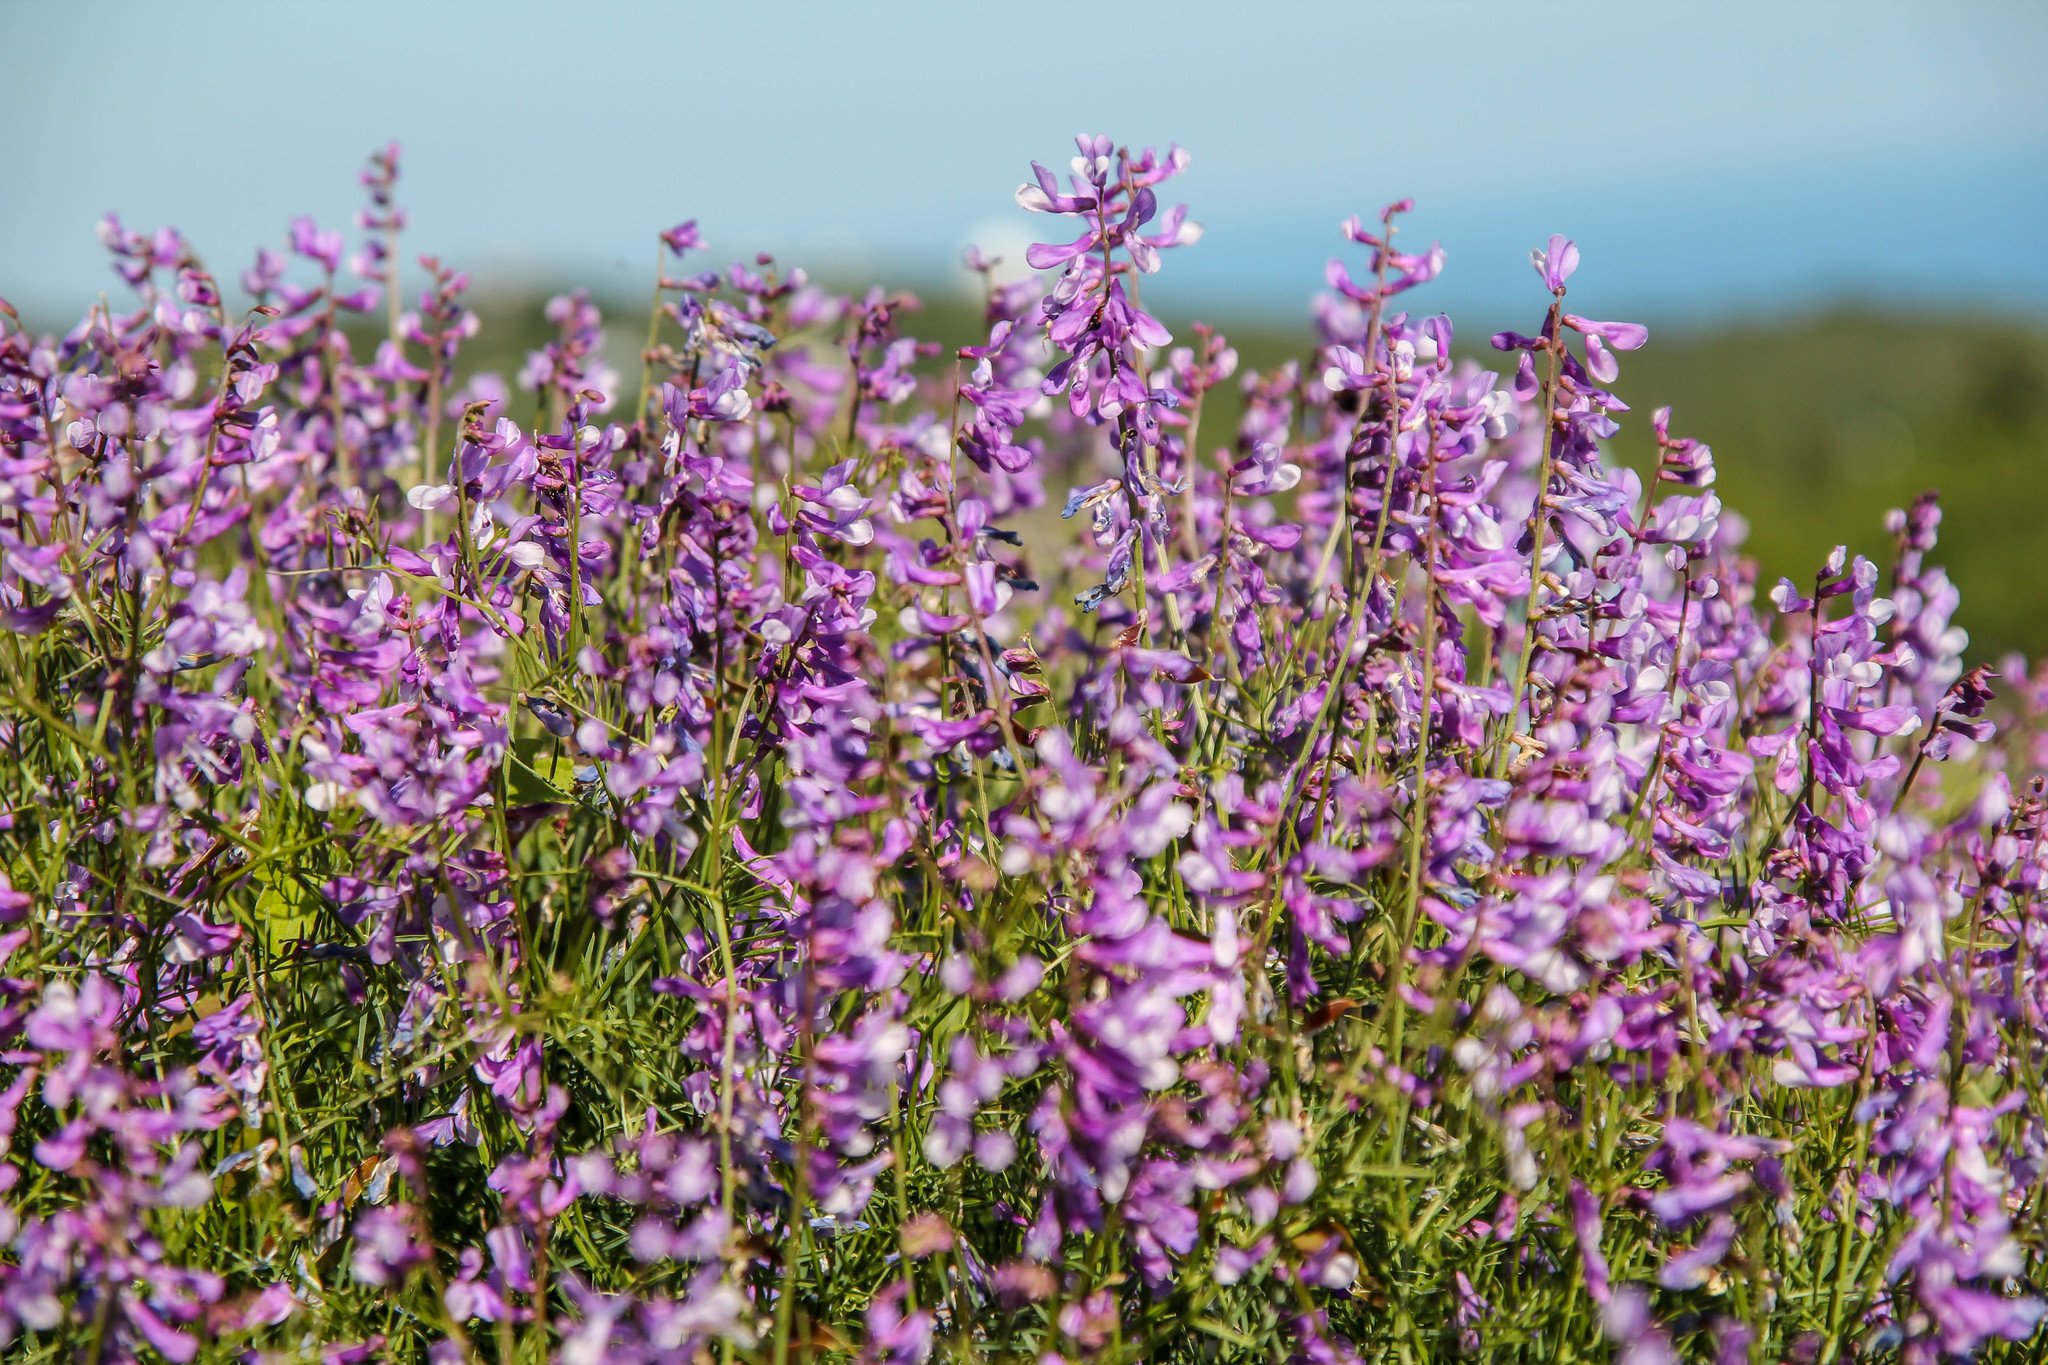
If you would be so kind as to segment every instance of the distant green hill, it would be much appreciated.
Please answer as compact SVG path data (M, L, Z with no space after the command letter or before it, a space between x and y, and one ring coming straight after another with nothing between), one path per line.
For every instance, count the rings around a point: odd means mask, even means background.
M1674 433L1702 438L1715 449L1721 499L1750 523L1749 547L1767 575L1805 580L1838 542L1888 563L1884 513L1931 489L1940 493L1945 516L1937 555L1963 594L1960 621L1972 634L1972 655L1988 659L2015 647L2037 656L2048 653L2048 330L2006 320L1938 319L1844 312L1804 320L1677 332L1653 328L1649 346L1622 359L1621 396L1631 404L1616 453L1640 471L1655 461L1648 415L1657 406L1672 406ZM1269 328L1233 329L1221 323L1248 366L1270 366L1299 351L1298 338ZM1470 351L1483 364L1509 369L1497 352Z
M1804 581L1837 542L1888 563L1884 513L1930 488L1940 492L1945 513L1938 556L1962 591L1961 623L1971 631L1973 656L1992 660L2008 648L2048 655L2048 328L2005 320L1930 318L1845 312L1806 319L1680 332L1653 327L1649 347L1624 357L1619 392L1634 407L1617 447L1622 458L1641 469L1653 458L1648 413L1660 404L1674 407L1674 431L1707 440L1716 452L1723 502L1750 522L1750 547L1768 575ZM479 303L487 324L482 335L509 349L466 356L467 365L516 372L522 347L548 336L538 299ZM1308 320L1295 329L1210 318L1241 352L1241 373L1303 354ZM978 316L948 291L936 293L924 312L903 319L906 332L951 346L977 341ZM635 371L645 303L606 307L622 374ZM1205 435L1220 442L1235 431L1234 390L1204 420ZM1492 350L1473 351L1482 364L1501 360ZM1183 337L1186 319L1167 317Z
M1722 500L1750 520L1751 546L1767 572L1803 580L1834 543L1876 555L1888 549L1882 515L1928 489L1940 493L1944 512L1938 559L1962 591L1960 622L1972 632L1972 654L1987 659L2008 648L2048 652L2048 336L2005 322L1916 319L1842 314L1784 326L1739 328L1653 341L1623 367L1623 394L1643 410L1669 402L1677 430L1711 442L1720 467ZM1620 448L1641 468L1651 450L1646 420L1625 431Z

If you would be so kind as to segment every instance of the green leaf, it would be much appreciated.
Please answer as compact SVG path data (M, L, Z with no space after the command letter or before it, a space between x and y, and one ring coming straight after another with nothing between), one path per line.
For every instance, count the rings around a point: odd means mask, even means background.
M266 948L273 953L285 952L297 942L311 935L316 926L318 901L295 872L262 862L250 871L250 880L258 888L255 906L256 917Z
M508 773L508 797L513 804L558 803L572 801L575 783L575 763L569 756L559 753L559 742L550 737L524 737L514 741Z

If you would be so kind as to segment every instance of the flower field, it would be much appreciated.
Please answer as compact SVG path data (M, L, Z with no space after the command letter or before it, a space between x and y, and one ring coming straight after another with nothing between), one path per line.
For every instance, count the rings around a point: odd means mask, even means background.
M354 233L302 220L240 276L217 275L177 232L101 228L123 286L58 338L0 325L0 1352L16 1361L1117 1362L2036 1360L2048 1346L2047 671L1971 655L1925 496L1791 581L1761 582L1684 415L1623 400L1644 326L1602 319L1596 272L1562 236L1534 251L1526 332L1499 333L1486 371L1427 303L1444 254L1400 234L1406 202L1345 225L1296 360L1254 374L1212 328L1170 335L1141 295L1200 230L1168 197L1186 157L1084 136L1061 174L1036 165L1016 198L1042 228L1021 281L981 256L986 338L956 351L918 340L918 301L880 289L840 297L765 256L717 270L693 221L664 232L636 370L605 364L603 319L582 293L549 304L556 337L511 375L470 372L466 275L408 255L396 146L371 157ZM1656 441L1650 479L1611 459L1623 425Z

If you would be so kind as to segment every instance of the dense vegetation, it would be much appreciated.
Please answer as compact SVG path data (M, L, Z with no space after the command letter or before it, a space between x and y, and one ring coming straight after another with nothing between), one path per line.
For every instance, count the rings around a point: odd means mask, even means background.
M827 292L768 259L699 274L696 224L669 229L643 349L615 371L590 300L567 294L515 374L478 370L466 277L430 258L406 308L395 148L372 158L359 249L305 219L244 275L245 313L177 233L102 232L136 302L95 307L64 337L0 330L0 1339L23 1360L1224 1360L2033 1358L2048 1254L2048 918L2042 910L2045 673L1968 658L1931 498L1914 498L1772 586L1746 558L1708 446L1622 399L1656 354L1643 327L1581 314L1571 241L1535 251L1529 330L1491 337L1492 373L1425 303L1443 254L1395 244L1404 204L1352 224L1307 338L1255 365L1207 327L1170 337L1140 286L1199 231L1157 194L1186 159L1082 137L1068 178L1036 167L1018 202L1060 223L959 345L920 342L909 299ZM1865 371L1824 395L1791 393L1729 440L1799 441L1792 413L1852 405ZM1976 432L2019 443L2039 419L1968 365ZM1848 424L1844 459L1889 438Z

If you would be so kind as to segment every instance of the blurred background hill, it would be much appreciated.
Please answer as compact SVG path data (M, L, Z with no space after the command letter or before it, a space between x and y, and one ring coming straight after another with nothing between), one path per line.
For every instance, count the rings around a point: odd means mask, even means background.
M1650 347L1624 361L1620 393L1637 411L1618 448L1641 463L1651 408L1672 404L1676 428L1715 446L1724 501L1747 519L1766 573L1804 578L1835 543L1884 556L1883 511L1937 488L1946 510L1940 555L1961 587L1975 654L2048 650L2048 348L2048 86L2048 4L2019 0L1670 3L1310 0L1265 10L1194 0L1108 26L1084 3L672 6L637 0L442 2L200 0L164 7L93 0L0 0L0 49L18 56L8 89L23 148L0 196L0 291L36 323L62 328L113 285L92 227L110 209L135 229L174 223L227 275L301 212L347 228L363 156L394 137L404 145L405 255L430 251L473 272L487 328L470 361L510 373L546 332L540 306L556 288L589 287L630 358L643 330L656 230L696 216L719 264L766 250L827 280L873 279L919 292L929 308L908 330L953 345L972 338L958 251L971 241L1015 257L1038 226L1009 197L1033 158L1060 166L1077 131L1192 149L1192 166L1173 186L1208 231L1145 289L1173 327L1199 316L1226 331L1250 368L1298 355L1325 259L1356 256L1336 225L1400 195L1418 200L1403 241L1442 241L1450 264L1412 306L1451 313L1466 342L1539 321L1544 301L1526 252L1558 230L1583 246L1574 307L1651 326Z
M1749 544L1768 582L1781 574L1803 584L1837 543L1889 565L1885 513L1927 491L1939 492L1945 514L1937 556L1963 593L1959 621L1972 634L1972 654L1991 661L2009 649L2048 655L2048 556L2048 327L1994 315L1887 312L1844 307L1808 315L1653 330L1649 346L1624 358L1617 391L1632 406L1614 450L1639 471L1655 462L1649 412L1670 404L1675 433L1706 439L1714 448L1723 502L1749 522ZM515 374L527 350L552 338L541 294L480 301L484 330L464 356L464 369ZM1240 374L1306 358L1311 335L1305 313L1297 322L1205 312L1166 316L1181 341L1195 318L1219 328L1240 353ZM979 311L961 302L952 282L904 280L926 306L901 320L905 333L952 347L981 342ZM614 367L630 377L645 328L646 302L604 301L608 351ZM1210 447L1230 441L1240 408L1234 384L1214 395L1204 425ZM1486 334L1461 324L1461 352L1507 376L1513 367L1485 345ZM1544 302L1532 277L1528 319L1514 320L1533 330ZM1427 286L1404 301L1430 312Z

